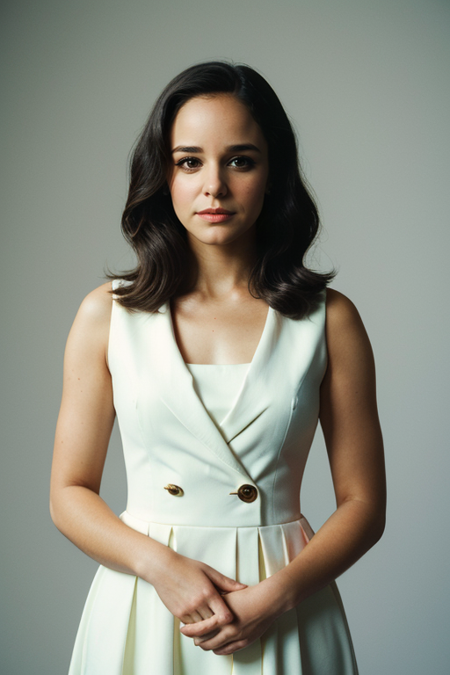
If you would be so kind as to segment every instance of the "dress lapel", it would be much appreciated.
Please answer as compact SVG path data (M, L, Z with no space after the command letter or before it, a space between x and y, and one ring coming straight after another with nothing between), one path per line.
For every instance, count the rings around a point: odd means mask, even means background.
M265 325L258 345L246 376L233 406L221 424L223 434L228 444L265 411L269 406L273 392L269 382L270 363L275 353L275 348L281 327L281 317L269 306Z
M152 324L151 344L155 347L150 356L152 363L152 370L156 376L159 396L164 403L186 428L221 460L251 482L251 478L222 435L209 415L195 390L192 376L185 364L177 345L174 332L169 305L167 304L161 307Z

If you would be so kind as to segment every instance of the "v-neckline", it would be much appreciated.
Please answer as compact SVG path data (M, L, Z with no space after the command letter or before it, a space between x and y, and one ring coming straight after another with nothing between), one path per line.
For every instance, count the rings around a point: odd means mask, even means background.
M147 354L149 365L153 372L159 397L184 426L219 459L250 482L252 480L239 457L232 448L231 441L236 437L264 412L270 404L269 389L269 374L283 322L275 309L269 308L262 333L243 383L232 408L219 429L211 418L195 390L193 378L182 357L175 338L171 314L167 302L159 308L156 322L143 318L152 334L147 338L152 347Z
M177 354L179 363L181 362L185 377L189 379L192 389L192 394L197 400L214 426L225 441L228 444L239 431L240 419L241 415L244 414L245 408L242 403L247 396L247 392L253 382L255 382L261 370L260 366L268 360L268 356L267 352L271 350L266 347L271 341L273 330L275 315L275 310L269 305L263 329L252 359L250 363L239 390L235 398L234 403L222 421L220 427L215 423L197 392L194 385L194 379L192 374L186 364L179 348L176 338L175 330L170 302L165 305L165 312L168 316L168 321L173 344L172 346ZM221 365L219 364L192 364L195 365Z
M193 364L189 363L189 365L203 365L207 366L231 365L249 365L249 370L250 370L255 360L268 327L270 314L274 311L270 305L268 305L268 309L265 320L262 332L255 350L252 359L242 364ZM189 373L189 370L178 345L176 338L176 334L171 305L170 301L168 301L165 307L165 311L168 315L171 331L177 352L178 352L180 358L183 362L186 369Z

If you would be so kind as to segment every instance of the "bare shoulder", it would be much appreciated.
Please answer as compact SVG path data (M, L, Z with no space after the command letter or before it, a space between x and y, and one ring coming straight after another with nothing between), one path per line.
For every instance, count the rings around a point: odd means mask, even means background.
M353 302L343 294L333 289L327 289L326 312L326 335L329 354L332 356L340 356L353 355L365 353L366 359L371 353L371 346L363 323L359 313Z
M90 292L84 299L81 304L76 316L69 335L67 346L69 350L90 349L94 349L106 353L108 340L112 306L113 300L111 292L111 282L107 282Z
M349 298L337 290L328 288L326 294L326 302L327 322L333 326L340 327L342 328L349 323L361 321L357 308Z
M96 288L87 295L82 302L78 313L82 318L84 320L96 324L100 324L103 322L109 322L113 300L111 290L112 285L110 281Z

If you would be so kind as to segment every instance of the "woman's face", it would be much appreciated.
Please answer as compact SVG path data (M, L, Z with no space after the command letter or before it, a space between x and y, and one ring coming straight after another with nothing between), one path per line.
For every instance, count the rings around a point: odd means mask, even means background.
M168 176L168 182L175 213L186 229L191 244L224 245L254 237L254 224L262 209L269 173L267 144L260 128L244 104L230 94L219 94L208 98L198 97L191 99L179 110L171 130L170 141L173 163Z

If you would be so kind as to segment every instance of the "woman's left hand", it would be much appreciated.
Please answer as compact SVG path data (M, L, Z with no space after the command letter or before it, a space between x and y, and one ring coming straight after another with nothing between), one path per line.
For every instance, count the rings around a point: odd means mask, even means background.
M261 583L241 590L232 592L223 597L235 617L233 621L213 633L202 627L203 621L183 626L180 630L184 635L194 638L194 643L206 651L212 650L216 655L229 655L249 645L263 634L275 620L276 616L264 585Z

